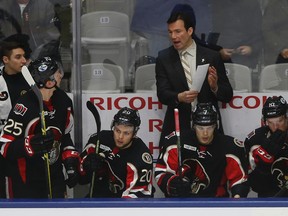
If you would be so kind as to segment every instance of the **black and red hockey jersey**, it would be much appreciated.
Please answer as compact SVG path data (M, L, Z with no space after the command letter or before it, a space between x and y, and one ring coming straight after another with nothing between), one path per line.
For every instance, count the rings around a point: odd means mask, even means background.
M231 137L215 132L213 142L208 145L201 145L198 141L194 130L181 131L181 141L182 175L188 178L191 184L190 197L225 197L229 196L228 189L229 188L233 197L236 193L242 197L246 197L249 191L249 187L247 183L247 164L245 160L245 153L243 143ZM173 133L165 137L165 144L161 150L156 164L155 173L155 179L157 184L167 197L169 195L167 186L170 179L174 178L174 175L178 175L178 164L177 137L175 133Z
M113 131L109 130L104 130L99 133L99 154L103 153L105 156L105 166L96 173L95 184L93 193L93 197L119 197L126 198L153 197L153 191L152 180L153 174L153 161L149 149L141 139L137 137L133 138L131 147L120 149L114 145ZM82 162L82 165L88 153L95 152L98 134L94 134L90 138L85 148L81 154ZM86 174L83 170L83 179L87 178ZM88 183L91 178L89 178L83 183Z
M0 131L2 131L2 129L5 124L8 117L10 111L15 104L16 100L30 89L30 87L24 78L22 74L22 73L13 74L9 75L8 74L4 72L4 66L0 66L0 121ZM6 171L5 164L5 159L0 154L0 195L1 199L6 197L5 190L5 169Z
M288 148L287 135L286 137L286 141L281 149L274 155L270 153L265 149L264 144L267 140L271 133L268 126L263 126L250 132L245 140L245 148L248 159L249 157L249 162L248 179L252 190L258 193L258 197L272 197L278 193L280 189L284 187L288 177ZM288 197L288 193L287 191L280 196ZM275 142L270 144L275 145Z
M1 149L1 153L7 162L7 184L8 198L47 198L48 193L47 184L47 179L45 171L45 162L42 156L37 156L29 157L24 147L24 141L26 136L33 134L41 133L40 112L39 103L36 96L33 91L29 91L19 99L11 111L2 132L1 140L2 144ZM67 157L67 154L72 155L75 150L70 134L73 124L73 114L72 101L65 92L60 89L56 88L49 102L44 102L44 111L46 128L53 131L55 139L52 150L49 153L49 157L52 188L52 194L54 198L64 197L66 189L64 179L62 159L63 156Z

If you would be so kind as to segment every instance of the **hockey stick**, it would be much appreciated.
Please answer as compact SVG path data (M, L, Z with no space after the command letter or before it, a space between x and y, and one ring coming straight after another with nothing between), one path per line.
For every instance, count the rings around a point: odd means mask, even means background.
M282 188L281 190L276 193L273 197L281 197L287 192L288 188L288 182L286 182L286 183Z
M92 114L94 118L96 123L97 133L98 135L101 129L101 121L99 113L97 109L94 104L90 101L88 101L87 100L86 105L88 109Z
M180 134L180 129L179 116L179 112L177 108L175 108L174 111L175 128L175 130L177 138L177 144L176 142L177 146L178 160L178 171L180 178L182 175L182 169L181 164L182 158L181 151Z
M87 101L86 104L87 107L94 117L96 123L97 137L96 149L95 150L96 154L98 154L99 150L99 134L101 130L101 121L99 113L97 109L91 101ZM94 184L96 172L95 174L95 170L92 175L92 178L90 186L89 193L90 198L94 197L93 196Z
M39 103L40 111L40 115L41 129L42 135L46 135L46 128L44 111L43 104L43 100L42 95L34 80L26 66L23 66L21 70L22 72L22 74L26 81L30 86L33 91L37 97ZM46 175L48 190L48 198L52 199L52 194L51 177L50 170L49 157L48 153L45 153L44 156L45 161L46 165Z

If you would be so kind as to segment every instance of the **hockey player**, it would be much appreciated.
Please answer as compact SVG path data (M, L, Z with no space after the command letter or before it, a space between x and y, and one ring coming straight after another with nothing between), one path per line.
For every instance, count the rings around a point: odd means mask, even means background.
M245 147L247 155L249 159L249 172L248 179L252 189L254 191L258 194L258 197L264 197L283 196L288 197L287 187L288 185L288 151L287 132L288 128L287 117L287 101L281 96L277 97L268 97L262 109L262 117L264 125L252 131L247 137L245 141ZM276 194L281 190L280 194Z
M25 53L25 46L15 41L2 41L0 45L0 58L3 65L0 68L0 121L0 133L6 121L8 116L11 109L15 104L16 101L19 97L30 89L30 87L27 83L22 75L21 70L22 66L26 64ZM6 198L5 191L5 161L1 154L0 157L0 198Z
M152 157L146 145L140 138L136 136L138 130L141 122L138 111L125 107L118 111L111 123L111 130L103 130L98 134L94 134L90 137L87 145L81 155L81 164L83 168L82 173L82 183L87 183L91 182L91 178L93 171L96 177L94 183L93 197L111 197L134 198L140 197L145 198L153 196L152 175L153 166L152 161Z
M229 197L228 188L233 198L246 197L249 191L249 186L247 183L247 163L245 163L245 153L243 143L232 137L225 135L219 133L217 129L218 125L218 117L215 107L210 103L198 103L192 114L193 124L193 129L181 131L180 137L181 143L181 164L178 163L177 138L175 132L165 137L165 144L162 148L156 164L155 173L155 179L157 184L164 193L166 197ZM181 170L181 175L178 171Z
M46 173L47 165L43 158L43 153L48 153L49 157L49 163L52 191L52 198L64 198L66 191L66 184L71 188L77 183L79 174L79 155L74 147L70 136L70 132L73 125L73 109L71 99L59 87L63 74L54 60L49 57L45 57L32 62L29 66L30 72L40 90L43 100L45 122L47 130L47 135L42 135L41 129L39 101L35 93L31 90L17 100L17 103L11 111L2 132L1 141L4 141L1 147L1 153L7 161L7 172L8 176L7 180L8 198L47 198L49 193L47 185L47 177ZM65 166L68 177L65 183L62 166Z

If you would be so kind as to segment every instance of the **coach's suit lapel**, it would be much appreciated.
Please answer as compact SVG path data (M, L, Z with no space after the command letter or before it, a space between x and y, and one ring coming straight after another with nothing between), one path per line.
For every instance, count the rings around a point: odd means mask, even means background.
M198 45L197 48L196 63L197 67L199 65L203 65L207 63L207 61L206 56L207 56L204 50Z

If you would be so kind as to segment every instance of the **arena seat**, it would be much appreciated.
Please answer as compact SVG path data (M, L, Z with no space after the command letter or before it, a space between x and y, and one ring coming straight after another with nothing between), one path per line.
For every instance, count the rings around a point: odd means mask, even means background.
M251 69L250 69L246 66L234 63L225 63L226 74L227 74L229 80L234 92L251 92L252 90L252 82Z
M92 63L90 64L86 64L81 66L82 72L82 92L85 93L93 92L96 93L120 93L124 91L124 74L123 70L120 66L111 64L99 63Z
M259 92L277 92L286 91L287 93L288 87L288 63L284 63L280 64L276 64L268 65L264 67L260 74L259 83Z

